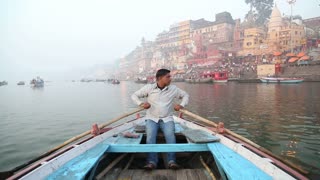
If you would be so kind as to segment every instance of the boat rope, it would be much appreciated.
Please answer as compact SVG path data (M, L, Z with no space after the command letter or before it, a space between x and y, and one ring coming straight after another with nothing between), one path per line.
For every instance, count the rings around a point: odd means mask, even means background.
M202 157L203 156L200 156L200 160L202 164L208 172L212 179L212 180L216 180L216 178L211 170L208 166L204 161Z

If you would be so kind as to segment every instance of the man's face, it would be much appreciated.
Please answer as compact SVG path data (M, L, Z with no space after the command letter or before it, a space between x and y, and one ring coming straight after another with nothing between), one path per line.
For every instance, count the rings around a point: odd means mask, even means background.
M159 81L165 85L166 86L168 86L171 82L171 77L170 73L167 74L159 78Z

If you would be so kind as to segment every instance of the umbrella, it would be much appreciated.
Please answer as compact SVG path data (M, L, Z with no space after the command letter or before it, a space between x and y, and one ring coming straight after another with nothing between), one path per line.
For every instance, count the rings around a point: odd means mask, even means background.
M309 60L311 58L308 56L304 56L299 59L300 60Z
M305 53L303 52L301 52L297 54L297 57L301 57L305 56Z
M300 58L295 57L291 57L293 58L290 58L288 62L289 62L291 63L296 61Z
M274 52L273 55L275 56L279 56L283 53L279 52Z
M286 56L288 57L292 57L296 55L293 53L287 53Z

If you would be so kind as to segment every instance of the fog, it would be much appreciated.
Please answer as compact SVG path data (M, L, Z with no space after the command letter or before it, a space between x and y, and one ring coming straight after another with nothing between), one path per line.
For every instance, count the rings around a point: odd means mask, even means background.
M138 45L143 37L148 40L154 40L158 33L168 29L172 23L190 19L195 20L201 18L213 21L216 13L227 11L231 13L234 19L239 18L243 19L250 7L242 0L225 0L221 1L213 0L198 0L180 1L163 0L159 1L141 0L121 0L115 1L89 0L0 0L0 81L5 80L9 81L28 80L36 76L40 76L47 80L80 78L88 75L93 68L103 68L107 67L114 68L116 60L126 55ZM294 14L298 14L305 18L319 16L319 0L298 0L293 8ZM284 14L290 14L290 8L285 0L274 0Z

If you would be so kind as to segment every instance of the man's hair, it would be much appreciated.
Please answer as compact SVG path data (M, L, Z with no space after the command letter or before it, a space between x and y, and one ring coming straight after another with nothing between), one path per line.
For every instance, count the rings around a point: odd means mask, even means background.
M159 69L156 74L156 78L157 80L161 77L166 75L170 73L170 70L166 69Z

